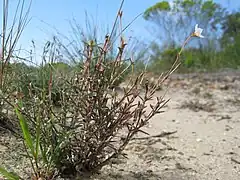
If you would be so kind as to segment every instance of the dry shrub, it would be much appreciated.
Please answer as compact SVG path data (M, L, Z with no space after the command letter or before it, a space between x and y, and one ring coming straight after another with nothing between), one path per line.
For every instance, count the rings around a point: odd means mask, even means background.
M128 69L132 66L131 60L123 70L123 58L124 49L126 45L122 39L116 59L111 61L107 60L108 54L108 48L110 44L110 37L107 35L104 45L101 47L91 42L87 44L85 54L86 58L82 69L73 76L68 78L63 79L64 83L58 90L61 94L59 102L59 107L54 106L52 96L51 87L55 79L51 76L49 82L49 86L44 91L26 102L22 111L30 125L34 135L38 125L41 134L40 143L44 157L51 157L50 159L46 158L44 164L55 168L44 169L45 174L56 174L66 177L87 174L97 172L104 166L108 164L111 159L119 157L126 146L133 137L135 135L140 132L148 134L140 129L146 125L151 118L155 115L162 112L162 108L168 102L161 97L157 97L155 103L148 105L153 99L156 91L166 78L168 74L159 78L157 83L151 86L143 81L145 78L145 72L141 73L136 79L129 81L128 85L124 88L122 93L117 92L113 85L118 78ZM91 62L97 57L97 62ZM150 110L146 111L149 106ZM35 89L33 87L28 89Z

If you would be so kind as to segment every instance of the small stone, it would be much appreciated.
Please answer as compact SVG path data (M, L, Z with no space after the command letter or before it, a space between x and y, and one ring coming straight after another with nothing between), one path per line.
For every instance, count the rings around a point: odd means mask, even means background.
M221 89L219 90L229 90L230 86L226 84L222 85L221 84L219 88Z
M178 152L179 155L184 155L184 153L182 152Z
M202 139L198 138L195 140L198 142L202 142Z
M93 121L92 119L89 123L90 125L94 125L95 123L94 119Z
M147 170L147 173L152 173L154 171L150 170Z
M164 170L169 170L169 168L170 167L166 166L165 165Z

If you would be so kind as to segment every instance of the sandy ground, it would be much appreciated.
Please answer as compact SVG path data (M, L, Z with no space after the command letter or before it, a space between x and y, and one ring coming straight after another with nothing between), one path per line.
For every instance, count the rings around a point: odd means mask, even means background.
M100 174L91 179L134 180L138 179L143 180L240 180L240 80L238 75L208 75L202 76L181 76L181 78L175 76L170 84L170 89L166 97L171 99L166 108L166 112L158 115L153 118L145 129L151 135L150 137L139 135L128 145L125 153L128 153L128 159L119 159L112 162L112 166L105 166ZM14 138L10 136L6 137L0 136L0 163L13 162L7 158L6 153L10 153L14 159L18 161L14 168L18 169L22 164L22 159L17 155L13 149L16 149L16 141L14 144ZM153 137L164 132L174 132L162 137ZM12 151L5 147L12 144ZM164 91L160 91L155 95L160 96Z

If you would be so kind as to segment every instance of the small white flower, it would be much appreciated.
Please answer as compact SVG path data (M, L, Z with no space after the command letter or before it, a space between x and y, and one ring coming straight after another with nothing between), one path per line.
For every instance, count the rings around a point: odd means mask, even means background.
M202 36L202 31L204 30L200 28L199 29L198 24L195 25L195 30L193 34L193 36L200 37L200 38L204 38L204 36Z

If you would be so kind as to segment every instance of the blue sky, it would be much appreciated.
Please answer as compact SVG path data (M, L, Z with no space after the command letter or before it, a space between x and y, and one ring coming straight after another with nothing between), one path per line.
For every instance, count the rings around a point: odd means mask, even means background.
M85 12L87 11L89 15L92 15L97 23L104 26L111 25L113 22L120 4L122 0L54 0L33 0L30 16L32 18L30 22L23 33L19 43L25 48L29 48L31 40L35 41L37 45L43 45L53 34L56 29L62 33L67 34L70 32L69 21L75 18L80 25L84 25L85 21ZM123 22L125 25L129 22L140 13L144 12L148 7L155 4L159 0L125 0L124 6L123 10L124 10ZM134 22L128 30L128 35L132 35L141 38L151 37L149 33L146 29L150 25L144 21L142 17L140 17ZM215 0L215 1L231 8L235 8L240 7L240 0ZM12 2L16 2L18 0L12 0ZM15 9L11 9L12 11Z
M26 30L22 39L24 43L34 38L37 42L42 43L51 35L55 28L62 33L68 33L71 29L68 21L75 18L80 25L85 25L85 12L92 16L99 26L111 26L115 20L116 14L122 0L88 0L90 1L82 0L33 0L31 12L32 19ZM152 5L159 1L155 0L144 0L140 3L135 0L125 0L124 7L123 24L127 25L131 21L138 15L143 12L147 8ZM136 20L128 30L128 35L132 34L136 36L145 36L147 23L141 17Z

